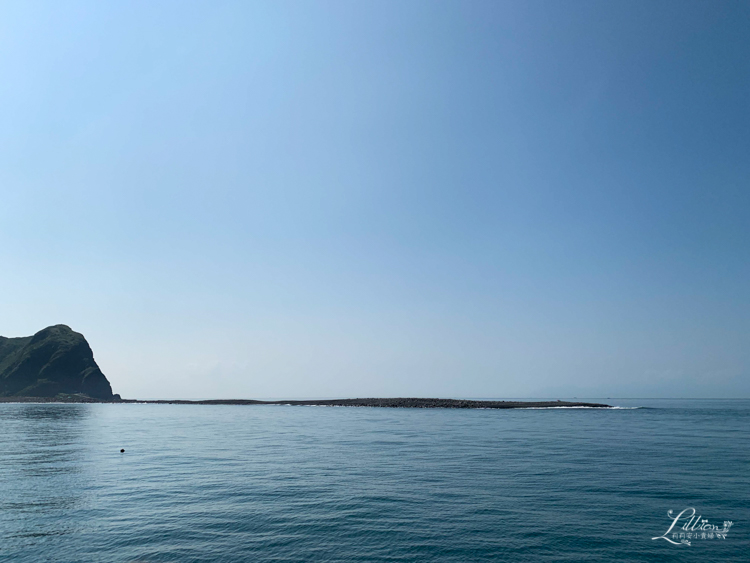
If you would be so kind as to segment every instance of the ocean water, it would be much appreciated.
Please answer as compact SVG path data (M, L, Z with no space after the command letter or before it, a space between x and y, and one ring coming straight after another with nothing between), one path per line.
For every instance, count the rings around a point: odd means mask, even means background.
M621 409L480 410L118 404L0 404L0 561L61 562L416 561L457 562L484 561L750 561L750 400L615 400ZM689 545L651 539L667 532L673 514L692 507L710 524L733 523L725 538L692 538Z

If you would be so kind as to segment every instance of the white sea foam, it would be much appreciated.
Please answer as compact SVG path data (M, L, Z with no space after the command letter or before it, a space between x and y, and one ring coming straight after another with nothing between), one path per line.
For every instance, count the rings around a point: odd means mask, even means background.
M586 409L609 410L627 410L640 409L645 408L640 406L631 407L613 406L600 407L584 406L550 406L548 407L517 407L529 410L536 410L559 409Z

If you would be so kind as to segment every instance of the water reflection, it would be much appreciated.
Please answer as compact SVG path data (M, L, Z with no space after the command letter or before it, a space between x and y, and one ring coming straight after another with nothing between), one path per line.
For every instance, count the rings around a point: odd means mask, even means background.
M16 418L34 420L53 420L57 421L66 420L74 420L86 418L89 414L90 410L86 404L44 404L29 403L25 404L11 405L18 407L17 412L12 411L8 412L0 411L0 420L7 418Z
M21 472L27 477L40 474L61 473L76 471L82 456L84 422L90 413L86 405L68 404L49 405L45 404L21 404L19 405L4 405L0 412L0 428L2 432L0 439L0 451L4 468L8 472Z
M36 539L69 534L75 529L74 521L65 516L80 507L85 495L85 487L81 480L86 457L84 433L87 420L91 414L88 405L72 404L2 404L0 408L0 490L5 491L0 498L0 534L5 537Z

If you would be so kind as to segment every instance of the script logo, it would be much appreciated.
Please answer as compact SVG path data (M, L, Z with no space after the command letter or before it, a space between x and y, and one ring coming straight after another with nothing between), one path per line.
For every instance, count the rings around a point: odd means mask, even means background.
M668 542L675 545L692 545L690 540L719 539L726 539L729 528L733 525L733 521L724 521L723 528L710 523L700 515L696 517L696 512L695 508L690 507L683 510L675 516L672 509L667 512L668 517L672 520L671 524L667 530L663 535L651 538L654 540L663 539ZM680 527L678 527L679 522L684 519L684 524Z

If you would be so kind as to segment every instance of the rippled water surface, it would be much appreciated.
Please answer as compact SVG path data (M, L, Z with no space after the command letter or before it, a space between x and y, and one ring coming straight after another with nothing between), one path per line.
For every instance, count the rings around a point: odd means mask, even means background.
M640 409L461 410L251 406L0 404L0 561L94 561L447 561L750 561L750 401L619 400L616 404ZM689 547L651 539L669 528L667 511L693 507L712 524L734 523L725 539L693 539Z

